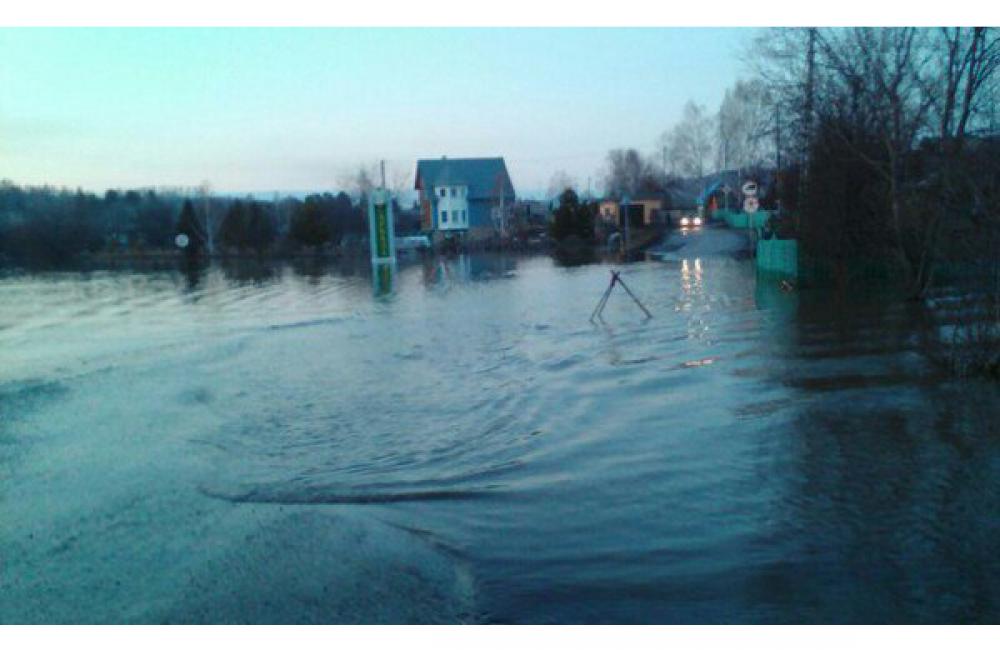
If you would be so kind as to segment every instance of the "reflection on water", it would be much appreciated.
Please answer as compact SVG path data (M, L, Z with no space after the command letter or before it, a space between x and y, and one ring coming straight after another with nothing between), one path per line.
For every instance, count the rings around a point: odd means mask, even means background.
M261 286L274 280L279 272L278 267L269 260L249 258L235 258L233 259L223 259L220 263L220 267L226 279L232 284Z
M204 260L193 258L184 258L180 265L180 269L184 276L186 291L191 292L197 290L199 286L203 281L208 271L209 267L208 263Z
M596 262L598 258L597 252L593 248L584 246L580 248L559 248L554 251L552 258L556 266L565 267L576 267L591 264Z
M393 287L394 277L396 273L396 268L394 264L377 264L373 269L373 291L375 296L385 296L392 293Z
M797 291L784 289L781 284L781 278L771 276L767 274L758 274L754 292L754 299L758 308L775 315L783 315L789 318L794 318L798 310L799 300L801 294Z
M0 279L0 550L0 621L208 621L781 622L997 622L1000 609L1000 396L996 385L946 381L925 360L919 344L928 319L919 306L882 295L788 292L744 262L715 256L621 266L626 282L655 316L646 321L623 292L613 292L599 325L587 321L609 278L605 265L564 266L542 257L460 255L415 257L374 271L368 260L233 260L213 266L3 275Z

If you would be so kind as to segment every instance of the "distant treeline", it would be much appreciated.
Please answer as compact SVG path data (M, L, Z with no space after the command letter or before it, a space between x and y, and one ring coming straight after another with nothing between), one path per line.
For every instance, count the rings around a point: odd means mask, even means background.
M102 196L84 191L43 187L21 187L9 181L0 181L0 259L23 261L67 262L88 254L137 254L177 250L177 235L187 235L186 255L249 253L291 253L302 250L324 250L332 247L363 243L368 231L364 196L356 203L345 192L309 195L302 199L288 197L270 201L212 196L188 196L175 192L159 192L152 190L109 190ZM403 210L396 204L395 209L397 233L407 233L419 229L417 210Z

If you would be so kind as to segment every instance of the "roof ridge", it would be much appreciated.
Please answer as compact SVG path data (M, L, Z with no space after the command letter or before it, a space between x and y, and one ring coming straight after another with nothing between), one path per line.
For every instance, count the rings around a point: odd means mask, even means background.
M503 156L479 156L475 157L465 157L455 158L451 157L429 158L418 158L416 162L444 162L467 161L485 161L504 160Z

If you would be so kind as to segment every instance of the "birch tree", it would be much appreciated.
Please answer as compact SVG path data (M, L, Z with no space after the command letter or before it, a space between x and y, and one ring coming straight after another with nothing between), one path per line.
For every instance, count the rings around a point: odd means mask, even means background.
M688 101L684 108L681 121L671 130L664 134L661 141L667 152L666 157L670 169L664 171L678 175L702 178L708 171L712 160L714 135L714 120L704 106Z
M761 80L747 81L738 81L732 88L727 89L718 114L718 140L717 149L718 165L720 169L766 165L774 160L774 106L767 88Z

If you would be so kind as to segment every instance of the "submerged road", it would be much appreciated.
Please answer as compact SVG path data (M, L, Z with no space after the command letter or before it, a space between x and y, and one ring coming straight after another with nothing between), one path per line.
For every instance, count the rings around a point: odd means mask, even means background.
M431 256L397 266L388 294L363 261L359 268L226 260L203 267L0 273L0 623L997 623L1000 613L1000 386L944 377L922 351L929 319L922 306L878 292L784 291L774 282L759 282L740 231L709 228L666 237L659 250L676 261L614 265L654 317L646 318L623 290L612 292L600 323L588 320L608 280L611 264L564 266L548 256L473 255ZM960 300L959 287L936 293L938 300Z
M749 248L749 241L746 233L723 227L710 226L694 229L674 230L668 234L663 243L646 251L652 257L666 261L680 261L687 259L720 256L738 256L747 252Z

